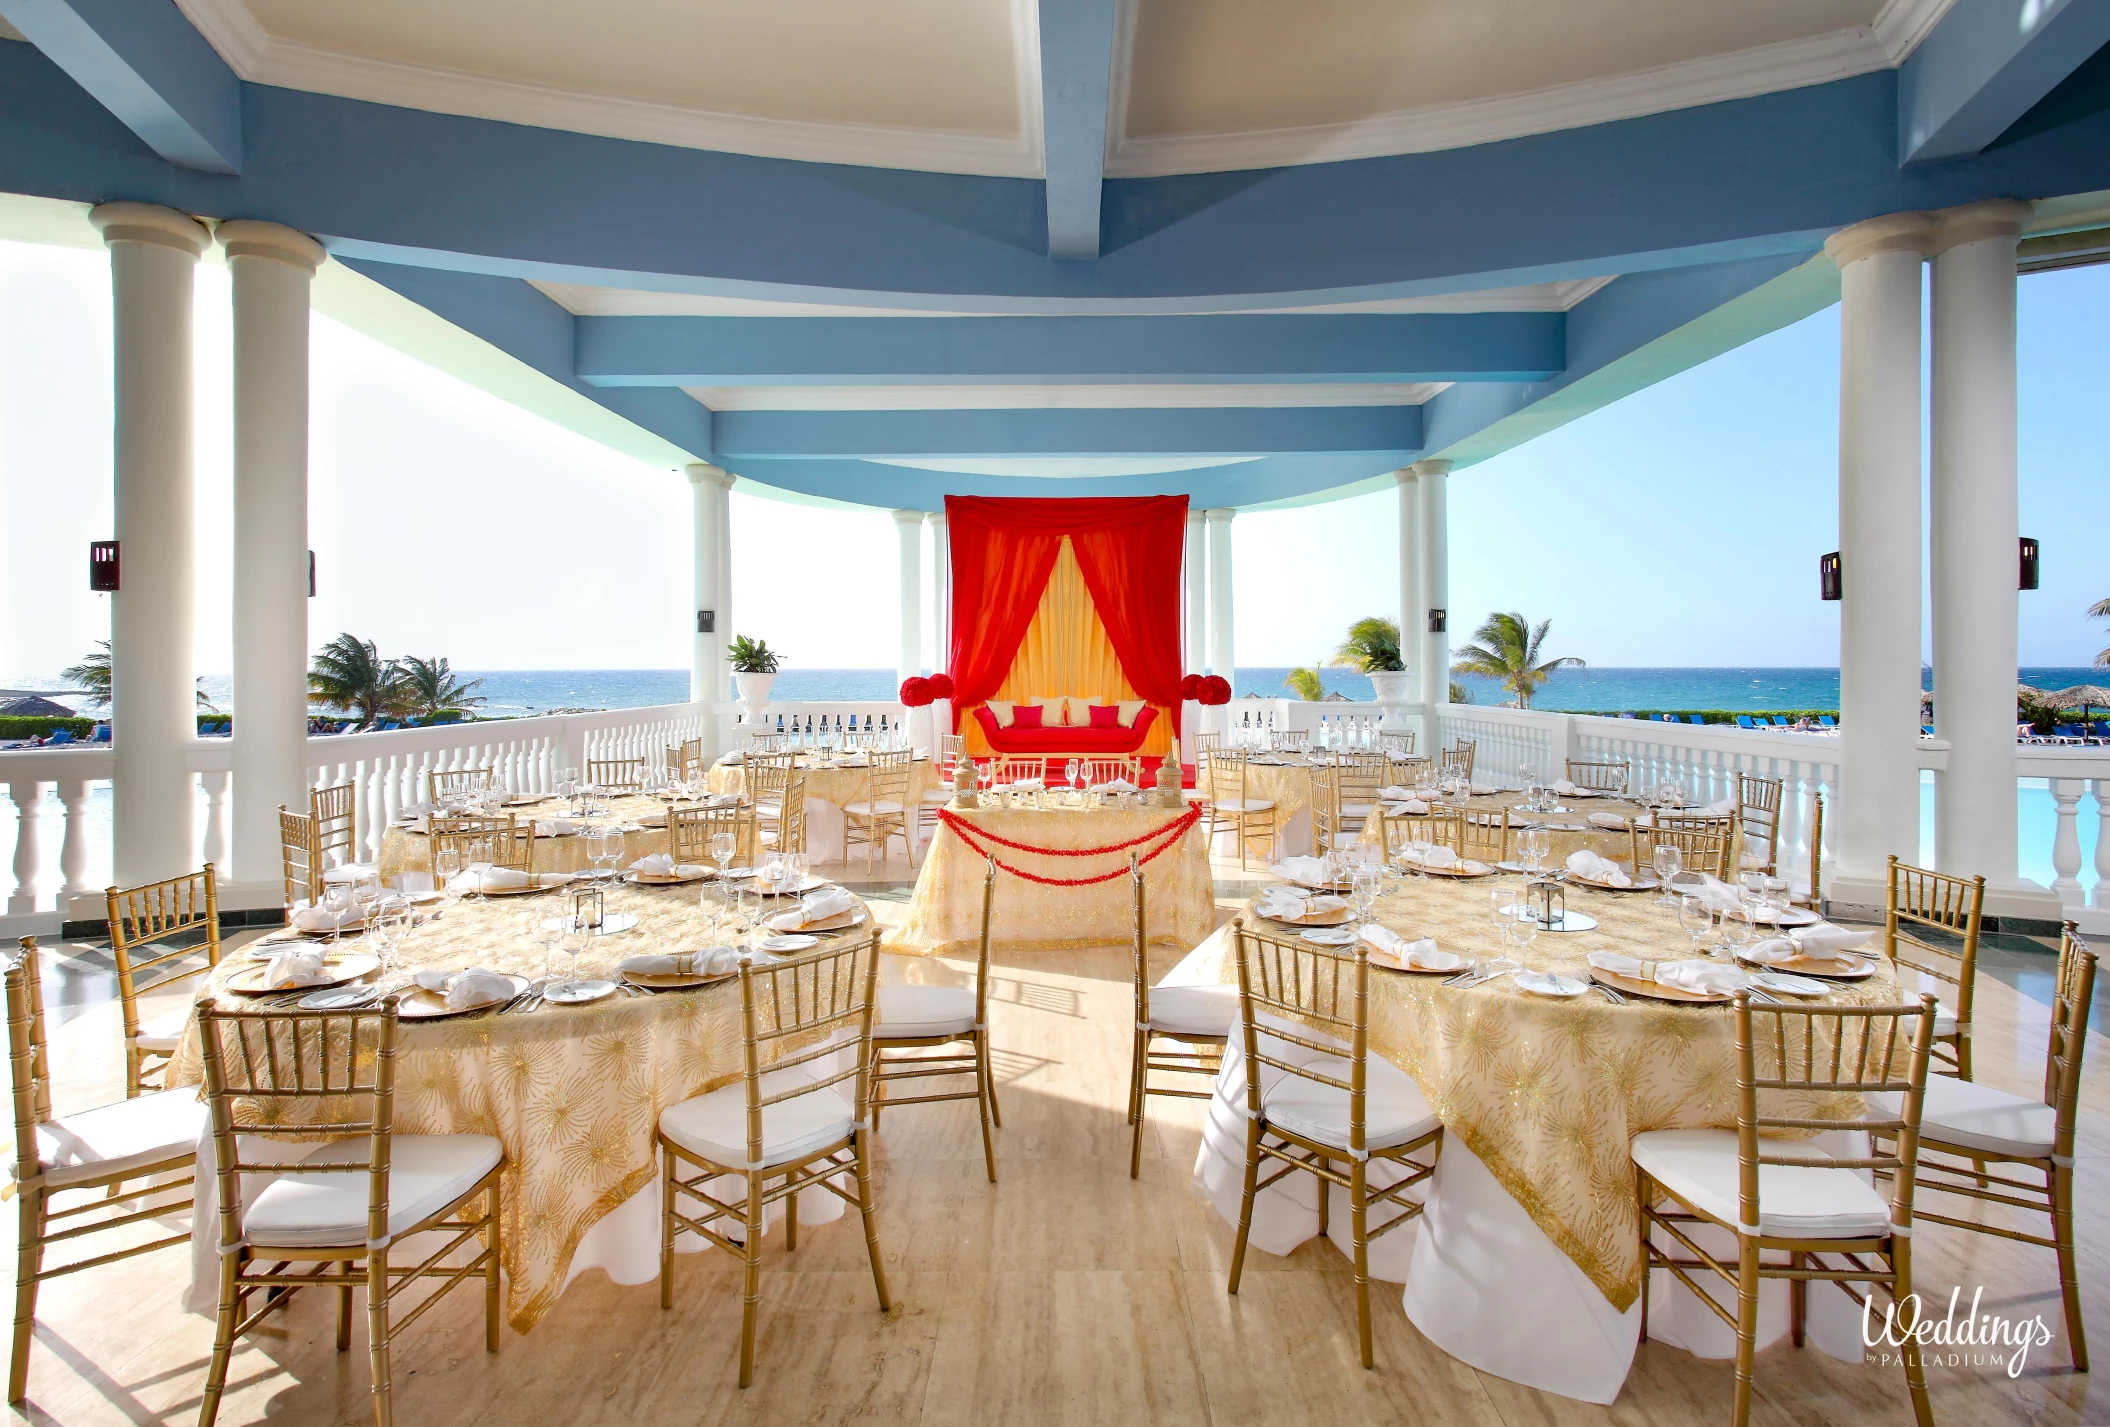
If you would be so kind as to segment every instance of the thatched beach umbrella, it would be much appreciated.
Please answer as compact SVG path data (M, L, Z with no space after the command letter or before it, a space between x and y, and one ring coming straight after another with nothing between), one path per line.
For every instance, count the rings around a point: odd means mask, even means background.
M2103 686L2083 684L2052 692L2047 696L2063 708L2080 708L2085 713L2097 707L2110 708L2110 689Z

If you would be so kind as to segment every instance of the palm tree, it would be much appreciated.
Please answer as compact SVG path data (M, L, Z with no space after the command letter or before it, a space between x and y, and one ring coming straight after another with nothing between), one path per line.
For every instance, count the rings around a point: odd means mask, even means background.
M2110 619L2110 597L2093 604L2087 612L2089 617ZM2106 648L2095 656L2094 667L2110 669L2110 648Z
M112 645L110 640L98 640L97 650L84 658L82 662L61 671L61 677L70 681L82 692L87 694L90 707L105 707L111 702L112 673ZM195 694L197 706L212 712L219 712L200 688Z
M445 709L468 709L482 705L486 699L472 692L482 684L480 678L462 682L453 675L449 660L443 657L427 658L409 656L400 661L399 667L403 704L408 711L420 715L430 715Z
M1582 667L1585 661L1570 656L1541 661L1542 645L1551 621L1542 621L1534 628L1521 614L1496 612L1491 615L1474 634L1475 643L1466 644L1458 652L1451 672L1493 677L1517 695L1519 707L1529 708L1531 696L1552 672L1564 667Z
M1292 668L1283 682L1299 700L1316 702L1324 699L1323 685L1317 668Z
M362 722L370 723L400 708L403 697L402 673L397 661L382 661L375 644L343 632L315 655L308 677L311 704L357 713Z
M1401 630L1395 621L1380 617L1365 617L1351 625L1346 639L1326 663L1333 666L1345 666L1364 674L1403 671L1405 667L1401 652Z

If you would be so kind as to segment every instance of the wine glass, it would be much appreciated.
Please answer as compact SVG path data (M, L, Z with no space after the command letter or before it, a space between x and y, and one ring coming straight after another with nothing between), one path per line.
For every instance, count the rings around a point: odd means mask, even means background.
M738 845L737 834L730 832L717 832L712 834L709 845L713 859L717 863L721 877L728 873Z
M1489 894L1491 920L1498 934L1503 934L1505 925L1515 914L1509 909L1521 905L1523 894L1518 887L1504 884L1499 879L1490 885Z
M433 859L435 878L449 908L456 906L468 888L459 882L464 866L461 850L456 846L449 845L436 853Z
M1079 760L1075 758L1070 758L1065 765L1065 786L1072 787L1077 786L1077 777L1079 769Z
M568 958L569 964L567 979L554 989L568 993L579 983L578 962L589 941L590 933L576 923L574 919L567 915L559 918L559 946Z
M619 825L603 823L593 826L586 834L588 855L593 865L595 880L604 883L613 882L624 845L624 835Z
M1382 873L1380 868L1371 866L1367 861L1359 861L1354 867L1350 883L1350 889L1359 931L1370 924L1374 904L1382 890Z
M1678 899L1672 890L1672 880L1682 869L1682 852L1678 847L1665 843L1655 845L1652 856L1652 864L1661 884L1661 891L1656 901L1667 905Z
M1541 827L1529 827L1521 830L1518 835L1518 848L1524 855L1526 865L1534 874L1542 870L1543 859L1551 849L1550 831Z
M1731 959L1748 948L1758 939L1761 922L1761 904L1748 899L1740 902L1734 914L1725 914L1721 922L1725 948Z
M1701 944L1713 930L1713 915L1710 907L1704 899L1694 896L1685 896L1678 899L1680 925L1692 939L1694 956L1703 955Z

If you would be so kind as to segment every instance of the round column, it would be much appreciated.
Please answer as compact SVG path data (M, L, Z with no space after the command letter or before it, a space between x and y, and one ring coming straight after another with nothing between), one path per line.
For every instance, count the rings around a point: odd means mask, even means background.
M696 463L683 468L692 492L692 612L691 702L704 705L701 721L708 750L714 755L725 750L730 740L720 728L715 706L729 700L729 684L725 650L731 635L729 493L734 477L712 464ZM709 612L713 628L704 631L700 616Z
M233 284L233 692L235 708L230 893L255 887L272 903L282 895L279 805L304 810L306 788L308 546L309 319L311 279L327 255L318 243L294 230L270 223L240 220L220 224L216 236L226 251Z
M195 737L192 311L195 264L211 239L206 227L174 210L147 204L110 202L89 214L110 249L113 293L114 534L120 545L120 590L111 596L114 874L121 886L176 876L192 866L196 799L185 751Z
M1887 855L1918 861L1918 751L1921 603L1921 268L1933 221L1923 213L1900 213L1859 224L1831 236L1825 250L1840 269L1842 294L1839 516L1842 592L1840 615L1841 784L1827 831L1837 873L1826 880L1832 902L1848 907L1875 908L1884 905Z
M934 671L949 672L951 660L952 601L949 530L946 513L941 509L925 516L930 531L932 564L931 575L933 648L930 662ZM952 700L935 700L931 709L934 733L954 732L952 718Z
M1419 648L1423 690L1423 734L1417 750L1433 758L1442 745L1441 709L1449 704L1449 681L1447 479L1453 462L1433 458L1416 463L1412 469L1417 478L1420 560L1418 634L1402 628L1403 648ZM1430 628L1439 622L1444 628Z
M1415 633L1426 626L1421 597L1422 562L1419 476L1411 466L1393 472L1397 487L1398 547L1398 622L1400 634L1400 657L1405 672L1403 683L1407 726L1416 732L1416 753L1426 754L1430 751L1422 708L1428 701L1424 652Z
M2024 202L1991 201L1941 213L1932 241L1931 580L1935 729L1951 746L1947 770L1938 776L1936 862L1943 871L1988 877L1990 898L2023 891L2018 875L2014 684L2018 659L2018 474L2016 331L2016 258L2018 238L2032 211ZM2042 895L2037 917L2056 918L2056 908Z
M921 554L923 511L900 509L892 513L897 527L899 602L899 653L897 661L897 681L921 674L922 577Z
M1214 508L1206 513L1209 557L1209 663L1211 672L1231 683L1235 691L1235 643L1232 523L1236 511L1230 508ZM1231 716L1228 708L1220 708L1215 715L1217 731L1229 731Z
M1183 673L1197 673L1208 663L1207 537L1205 512L1190 505L1185 518L1183 551L1184 635ZM1190 700L1181 707L1182 756L1185 761L1193 763L1192 738L1202 727L1201 704Z

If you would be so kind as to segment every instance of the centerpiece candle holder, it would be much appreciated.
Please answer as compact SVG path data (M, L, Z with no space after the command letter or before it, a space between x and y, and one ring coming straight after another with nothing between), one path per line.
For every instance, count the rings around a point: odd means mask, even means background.
M603 891L597 886L572 893L572 912L571 925L573 930L594 933L601 931L604 921Z
M1565 905L1565 889L1558 880L1548 877L1537 877L1527 883L1516 913L1537 922L1543 930L1551 932L1576 932L1594 929L1599 925L1597 919L1585 913L1568 910Z

